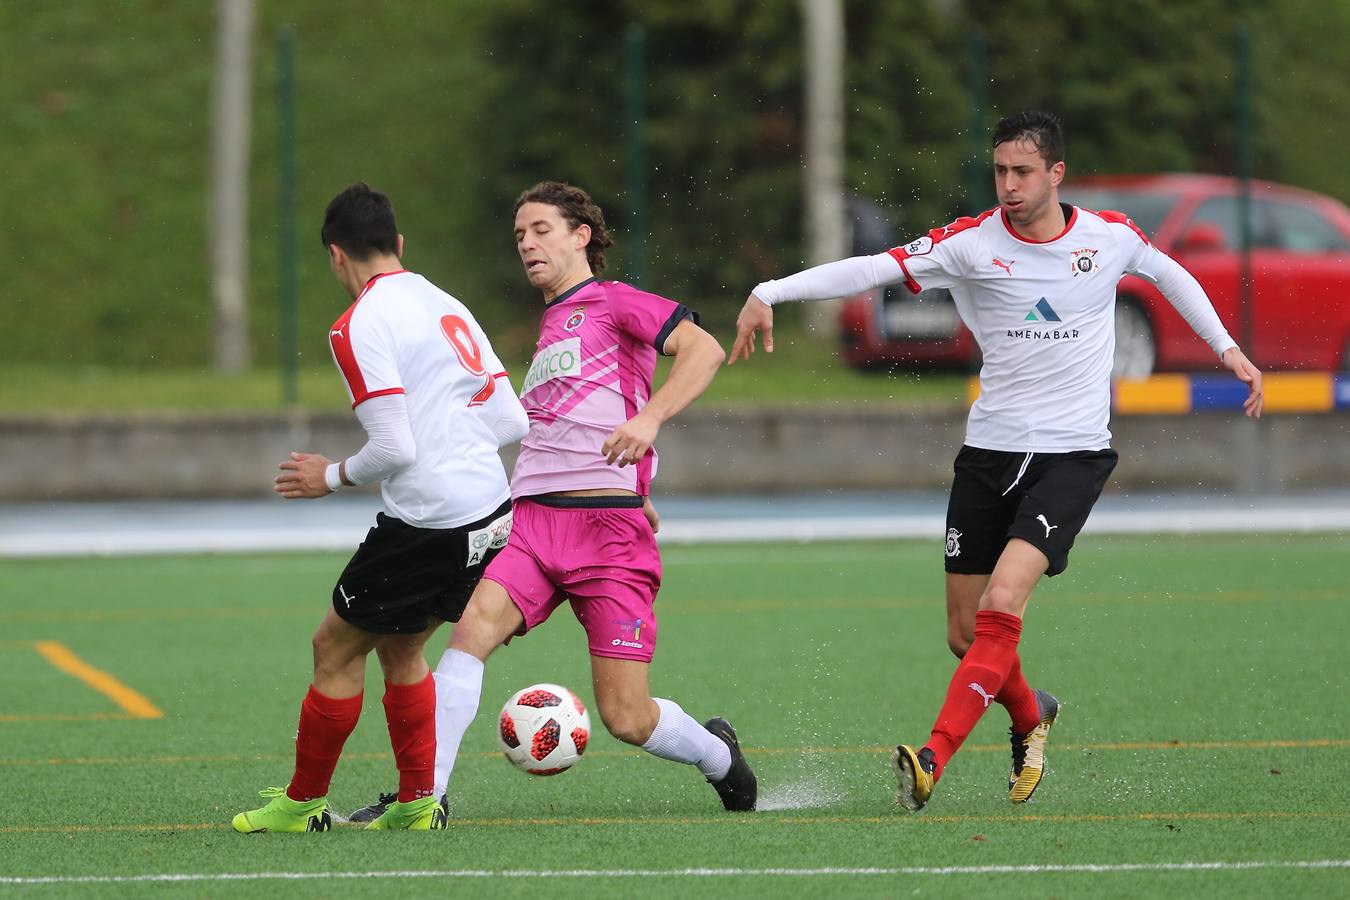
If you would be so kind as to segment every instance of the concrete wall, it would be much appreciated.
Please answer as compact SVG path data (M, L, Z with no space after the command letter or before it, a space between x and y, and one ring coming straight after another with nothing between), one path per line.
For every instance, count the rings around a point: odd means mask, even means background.
M0 419L0 501L140 498L266 496L278 463L290 449L317 451L334 458L356 451L365 437L353 415L337 413L290 418L258 415L146 416L132 418L46 417ZM657 444L662 452L658 481L661 493L786 491L828 488L946 487L952 460L964 434L964 412L858 408L757 408L693 409L664 429ZM1111 482L1116 489L1197 488L1268 491L1350 485L1350 414L1270 415L1256 423L1230 413L1197 413L1185 416L1118 416L1112 425L1121 461Z

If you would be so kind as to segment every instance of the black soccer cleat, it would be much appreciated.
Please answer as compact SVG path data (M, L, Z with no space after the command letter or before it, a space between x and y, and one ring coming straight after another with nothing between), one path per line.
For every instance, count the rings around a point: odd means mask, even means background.
M347 819L347 822L367 824L381 817L398 798L397 792L389 793L381 792L376 803L360 808L352 812ZM440 804L444 819L449 819L448 794L441 797Z
M370 823L385 813L390 805L397 800L398 792L388 793L381 792L378 796L378 801L373 804L359 808L350 814L348 821L354 823Z
M720 717L715 717L704 723L705 729L726 743L731 753L731 766L726 776L720 781L709 780L719 796L725 809L729 811L751 811L755 809L757 798L757 779L741 751L736 733L728 721Z

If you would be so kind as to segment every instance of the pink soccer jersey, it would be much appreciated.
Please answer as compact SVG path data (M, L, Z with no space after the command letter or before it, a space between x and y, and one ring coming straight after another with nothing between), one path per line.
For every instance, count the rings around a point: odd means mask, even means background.
M687 317L697 322L697 315L681 304L619 282L589 279L549 303L542 319L537 349L520 394L530 420L529 434L524 438L511 482L511 495L517 498L568 490L615 488L631 490L645 497L657 469L655 448L634 466L608 465L600 449L611 431L641 411L651 395L656 357L677 325Z

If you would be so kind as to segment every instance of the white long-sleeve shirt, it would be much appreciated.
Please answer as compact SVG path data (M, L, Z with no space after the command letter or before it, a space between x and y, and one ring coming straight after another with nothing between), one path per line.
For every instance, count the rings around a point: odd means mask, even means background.
M460 302L415 273L402 271L376 276L330 330L330 344L358 417L369 436L365 446L345 462L348 481L358 484L379 480L387 514L421 528L451 528L477 521L497 509L510 495L498 448L525 435L529 423L501 363L471 312Z
M982 350L981 393L969 414L966 443L977 448L1023 452L1066 452L1109 447L1110 377L1114 353L1114 307L1118 280L1128 272L1153 282L1202 339L1220 356L1236 344L1224 328L1202 287L1183 267L1151 245L1142 232L1122 213L1069 208L1063 233L1048 241L1033 242L1015 233L998 209L948 224L889 252L830 263L755 287L754 294L767 304L844 296L902 281L913 294L929 288L949 288L961 316Z

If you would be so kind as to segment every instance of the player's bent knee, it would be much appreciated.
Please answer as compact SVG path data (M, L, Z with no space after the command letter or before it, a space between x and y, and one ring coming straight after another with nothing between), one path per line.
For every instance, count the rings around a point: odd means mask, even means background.
M659 710L649 698L643 698L643 702L636 703L597 702L603 724L612 736L625 743L636 746L641 746L646 743L655 729L659 716Z
M973 641L973 637L968 639L963 633L959 635L948 635L948 641L949 647L952 653L959 659L964 658L970 647Z
M313 635L311 642L314 663L316 669L337 663L339 655L339 644L332 632L321 625Z
M376 651L382 668L387 679L395 683L404 684L423 674L424 659L423 654L424 642L400 637L377 644Z
M472 602L461 619L454 626L448 648L471 654L481 660L486 660L489 655L519 628L523 620L515 606L496 615L477 608Z
M651 736L655 723L646 721L645 718L627 713L628 712L606 715L602 709L602 720L610 734L615 738L627 744L635 746L643 746Z
M985 592L980 603L980 610L988 610L1020 616L1024 613L1028 598L1023 592L1010 587L991 583Z

